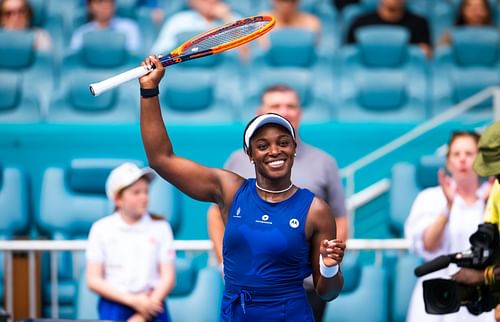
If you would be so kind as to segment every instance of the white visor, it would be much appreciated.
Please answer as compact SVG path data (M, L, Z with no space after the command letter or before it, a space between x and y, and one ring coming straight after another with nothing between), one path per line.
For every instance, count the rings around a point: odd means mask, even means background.
M247 126L244 133L244 146L245 150L248 150L250 143L251 138L258 129L267 124L276 124L281 126L288 130L294 141L296 142L295 131L292 125L288 120L281 116L277 114L273 113L266 113L268 114L263 114L256 117L252 120L250 122Z

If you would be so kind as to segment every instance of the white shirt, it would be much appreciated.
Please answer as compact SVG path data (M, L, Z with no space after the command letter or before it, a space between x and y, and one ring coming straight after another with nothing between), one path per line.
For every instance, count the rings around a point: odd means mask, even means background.
M460 196L456 196L450 211L448 223L445 229L441 244L432 252L425 250L423 244L423 234L427 227L434 222L437 217L442 214L446 206L446 198L441 187L428 188L419 193L413 204L408 218L405 223L405 237L410 240L411 251L422 257L427 261L434 259L438 256L466 250L470 248L469 236L477 230L479 224L483 222L484 201L480 198L472 205L467 205ZM459 268L454 264L450 264L448 267L419 278L413 292L407 316L407 322L421 322L425 321L440 322L451 321L455 322L460 321L468 322L477 321L494 321L494 310L477 316L471 315L463 305L458 312L444 315L431 315L426 313L424 304L422 282L427 279L438 278L449 279ZM476 191L478 195L482 192L483 186Z
M102 263L104 267L104 278L112 286L122 291L134 293L142 292L153 289L159 280L159 264L175 261L175 251L173 247L173 235L169 224L164 220L153 220L149 214L145 214L140 221L132 225L125 223L117 212L99 220L92 225L89 235L86 256L88 262Z
M122 33L126 35L126 41L127 49L133 52L139 50L142 43L141 38L140 31L138 26L136 22L127 18L113 17L107 29L109 30L116 31ZM89 32L102 30L95 21L91 21L77 28L74 32L71 39L70 46L71 49L74 50L81 48L83 40L84 35Z

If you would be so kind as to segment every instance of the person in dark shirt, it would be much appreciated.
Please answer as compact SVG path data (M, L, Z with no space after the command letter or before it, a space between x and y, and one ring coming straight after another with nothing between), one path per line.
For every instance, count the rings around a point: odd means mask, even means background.
M405 27L410 32L410 43L418 45L421 47L427 57L431 56L432 52L430 32L428 23L426 19L410 12L406 9L405 0L380 0L377 10L374 12L363 15L354 20L348 30L346 42L350 44L356 43L355 33L359 28L372 25L392 25Z
M360 0L332 0L332 2L337 11L342 11L346 6L354 4L359 4L360 2Z

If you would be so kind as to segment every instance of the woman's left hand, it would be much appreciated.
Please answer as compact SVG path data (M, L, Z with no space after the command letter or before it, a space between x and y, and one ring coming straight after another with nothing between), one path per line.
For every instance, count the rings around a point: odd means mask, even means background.
M343 259L346 246L345 242L339 240L333 239L335 240L322 240L320 247L320 254L322 255L324 264L329 267L334 266L341 263Z

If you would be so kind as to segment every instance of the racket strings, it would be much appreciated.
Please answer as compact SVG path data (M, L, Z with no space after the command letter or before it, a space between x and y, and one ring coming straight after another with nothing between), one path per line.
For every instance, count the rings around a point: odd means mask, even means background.
M234 26L230 26L217 30L217 31L203 37L198 41L196 41L184 49L184 52L191 51L202 51L210 49L233 41L244 37L251 34L267 25L269 23L266 21L259 21L248 24Z

